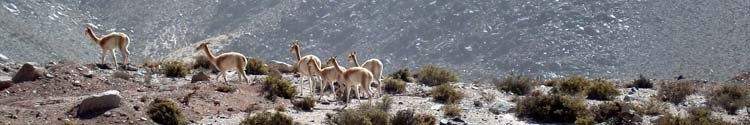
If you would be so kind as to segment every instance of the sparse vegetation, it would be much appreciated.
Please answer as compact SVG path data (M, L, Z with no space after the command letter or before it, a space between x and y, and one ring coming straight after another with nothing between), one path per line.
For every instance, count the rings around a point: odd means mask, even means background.
M661 117L654 122L657 125L733 125L733 123L728 123L730 122L723 121L719 118L712 118L711 115L711 111L707 108L691 108L688 113L688 116L683 118L678 116L675 116L671 114L667 114L667 115Z
M265 92L267 93L266 98L272 100L273 100L277 97L281 97L286 99L290 99L295 96L296 92L296 87L292 86L290 81L282 78L279 74L271 73L273 74L266 78L262 85Z
M293 118L286 115L280 112L273 113L267 112L262 112L264 113L259 113L255 115L249 115L239 124L242 125L292 125L293 123Z
M259 58L245 58L247 59L247 63L246 70L245 69L246 74L257 75L264 75L268 74L269 70L268 66L265 63L265 61Z
M222 92L225 93L232 93L236 91L237 89L237 88L230 85L218 85L216 89L216 91Z
M388 96L384 96L383 98L382 96L381 102L377 103L376 102L376 107L381 110L387 112L391 110L393 101L392 97Z
M576 95L580 93L585 91L586 88L591 84L589 80L585 78L576 76L572 77L571 77L555 80L550 82L550 84L554 86L552 90L553 93L562 94L572 95Z
M171 101L164 99L156 98L151 102L147 111L147 113L150 119L159 124L166 125L183 125L187 124L185 118L176 104Z
M684 101L686 97L694 93L695 91L694 85L695 84L690 81L684 80L679 80L675 82L670 82L662 84L658 90L658 95L663 101L667 101L672 103L674 104L678 104Z
M518 76L514 75L510 75L501 80L496 80L495 79L494 84L497 88L499 90L512 93L516 95L525 95L527 94L533 89L534 85L531 79L527 77L518 75Z
M664 111L667 107L668 106L667 103L663 102L658 99L651 99L638 105L634 106L634 110L640 114L641 115L650 115L655 116L663 114L666 111Z
M586 92L587 94L587 99L602 100L611 100L615 98L616 96L620 95L620 93L615 86L611 83L607 81L603 80L593 80L591 85L588 88Z
M387 112L374 107L374 106L367 104L362 104L356 109L351 109L342 111L332 115L327 115L327 119L326 124L346 125L388 125L390 121L390 116Z
M396 80L400 80L406 82L413 82L414 80L411 73L408 68L404 67L406 68L402 68L388 75L391 78Z
M432 94L433 99L439 102L450 104L454 104L461 103L459 102L463 99L463 95L462 91L456 89L452 86L448 84L444 84L439 86L433 87Z
M397 124L408 125L434 125L437 123L437 119L434 115L427 113L421 113L415 114L413 110L408 109L406 110L402 110L397 112L396 114L397 115L392 118L391 123L395 125Z
M520 98L517 103L516 112L518 116L523 117L534 119L534 120L546 123L574 123L577 119L581 118L583 120L588 119L586 118L591 116L586 116L587 112L587 107L581 99L576 99L571 97L560 95L544 95L537 93L533 93L529 96Z
M211 70L213 69L213 65L208 57L204 56L205 55L202 55L195 57L195 61L192 66L192 69L206 69Z
M621 102L605 102L593 107L592 112L596 121L601 122L607 122L608 124L625 125L634 125L638 122L637 119L639 116L633 112L629 112L632 110L632 105L627 103Z
M442 108L443 111L445 116L454 117L460 116L462 112L462 109L458 106L455 104L450 104L448 105L444 105Z
M480 93L480 97L481 95L480 99L485 102L488 103L494 102L496 98L495 96L490 93L484 91Z
M168 77L184 77L190 72L190 68L189 68L184 64L180 61L169 61L167 62L163 62L163 64L161 64L163 67L163 73Z
M710 94L709 99L710 104L712 105L721 107L727 111L730 115L736 115L738 110L744 107L750 106L750 97L747 96L750 95L750 91L748 87L738 84L725 84L720 86Z
M641 88L653 88L653 84L650 79L646 78L642 75L639 75L639 79L635 80L632 85L632 87Z
M278 112L282 112L286 111L286 106L282 104L279 104L275 106L277 107L273 108Z
M405 82L400 80L387 78L388 79L383 80L384 87L383 88L385 92L392 94L398 94L402 93L406 91L406 84Z
M294 102L294 106L295 108L300 109L306 111L312 111L315 106L316 100L315 100L311 97L306 97L299 101L299 100Z
M426 65L421 68L421 69L415 76L420 83L430 86L437 86L451 83L460 81L459 80L459 78L448 69L444 68L440 68L434 65Z

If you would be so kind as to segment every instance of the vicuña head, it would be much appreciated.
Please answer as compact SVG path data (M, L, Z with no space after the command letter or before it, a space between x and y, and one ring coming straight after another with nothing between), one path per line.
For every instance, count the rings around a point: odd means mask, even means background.
M119 67L117 63L117 59L114 52L114 48L119 48L119 50L124 59L124 64L127 65L129 60L129 53L128 49L129 43L129 38L126 34L119 32L113 32L107 35L101 37L97 37L92 28L93 24L88 23L85 32L86 36L88 37L102 49L101 62L103 64L105 64L105 59L106 55L111 54L114 60L115 68Z
M245 72L245 68L247 64L247 61L244 55L239 53L233 52L223 53L218 56L214 56L208 47L209 43L205 42L206 43L200 43L196 50L197 51L202 50L206 55L209 61L221 72L216 78L216 80L223 76L225 82L227 82L227 72L230 70L235 70L242 80L246 82L250 82Z

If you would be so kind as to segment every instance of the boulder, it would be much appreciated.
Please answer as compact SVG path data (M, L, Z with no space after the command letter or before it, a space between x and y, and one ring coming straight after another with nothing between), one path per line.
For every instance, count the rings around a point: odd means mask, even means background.
M494 106L490 107L490 111L493 113L498 114L506 113L510 111L511 109L515 107L514 103L511 103L504 100L498 100L495 104Z
M119 91L115 90L110 90L105 92L93 95L85 99L78 105L77 116L80 118L93 118L102 114L111 109L118 108L121 104L122 96L121 96Z
M42 71L34 66L33 67L32 63L25 63L12 79L13 83L18 83L28 81L34 81L39 79L44 76L43 75Z
M209 81L210 77L209 79L209 76L201 72L199 73L198 73L192 76L191 81L191 83L195 83L199 81Z

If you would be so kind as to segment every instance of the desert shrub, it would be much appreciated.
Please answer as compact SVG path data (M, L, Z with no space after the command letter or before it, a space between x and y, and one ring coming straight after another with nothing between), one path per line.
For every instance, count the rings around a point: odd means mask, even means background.
M409 109L405 110L402 110L397 112L395 116L391 119L391 123L395 125L434 125L437 123L437 119L434 115L427 113L421 113L415 114L413 110Z
M210 69L208 70L214 69L212 63L208 57L202 55L200 56L195 57L195 61L192 66L192 69Z
M259 113L255 115L247 115L245 119L241 121L240 125L292 125L293 123L293 118L286 115L280 112L273 113L267 112L263 112L265 113Z
M546 123L560 122L565 123L572 123L576 121L578 117L586 117L587 107L582 100L566 96L560 95L552 95L532 94L529 96L520 98L517 102L516 112L519 117L524 117L534 119L534 120Z
M286 111L286 106L282 104L278 104L280 105L276 105L276 107L274 109L278 112L282 112Z
M185 64L180 61L170 61L166 62L163 62L162 67L163 65L163 73L168 77L184 77L190 72L190 68L188 68Z
M482 91L480 94L481 97L479 98L483 101L487 103L490 103L495 101L496 99L496 97L492 94L488 92Z
M459 80L458 76L454 75L449 69L444 68L440 68L434 65L427 65L423 67L422 67L420 71L417 73L416 77L419 82L426 85L431 86L436 86L444 84L450 84L448 83L458 82Z
M531 79L527 77L523 76L518 76L510 75L501 80L495 80L494 83L498 90L499 90L512 93L516 95L525 95L527 94L533 89L534 85Z
M385 97L381 98L381 102L376 103L376 108L386 112L390 111L391 108L392 110L392 106L393 100L391 96L383 96Z
M269 68L268 67L262 59L258 58L247 58L247 63L245 72L246 74L257 75L265 75L269 72Z
M345 125L388 125L390 121L390 115L385 111L379 109L374 106L367 104L362 104L356 109L350 109L339 112L333 115L328 115L327 117L326 123L330 124Z
M395 94L397 94L402 93L406 91L406 83L403 81L395 79L391 79L389 78L382 81L384 84L383 90L388 93Z
M216 89L216 91L222 92L225 93L232 93L236 91L237 89L237 88L230 85L218 85Z
M282 78L281 76L277 74L278 75L271 75L265 79L265 80L262 85L265 92L267 93L266 98L272 100L276 99L274 98L276 97L281 97L287 99L289 99L295 96L296 92L296 87L292 86L290 81Z
M663 102L658 99L651 99L647 101L634 106L634 110L641 115L650 115L655 116L663 114L666 111L664 111L667 107L668 106L667 103Z
M400 80L406 82L413 82L414 80L411 73L408 68L404 67L406 68L402 68L388 75L391 78L396 80Z
M587 79L582 77L574 76L575 77L571 77L555 80L550 83L550 84L554 86L552 89L553 94L554 93L561 94L574 95L578 94L584 91L590 84L590 80Z
M750 106L750 100L748 96L750 92L749 88L739 84L724 84L715 90L710 94L709 101L711 105L722 107L724 109L731 115L736 115L736 111L744 107Z
M694 85L692 82L684 80L679 80L675 82L671 82L662 84L658 90L658 95L663 101L667 101L676 104L678 104L684 101L686 97L694 93L695 91Z
M574 123L576 125L592 125L596 124L595 120L594 120L593 116L579 116L581 117L577 117Z
M176 104L168 100L164 99L156 98L151 102L147 111L147 113L150 119L159 124L166 125L183 125L187 124L185 118Z
M715 125L732 125L733 123L728 122L724 121L719 118L712 118L711 116L711 112L709 109L705 108L691 108L688 112L688 116L683 118L684 117L680 117L669 114L666 115L661 117L654 122L657 125Z
M305 97L300 101L296 101L294 102L294 106L295 108L307 111L312 111L315 106L316 100L315 100L311 97Z
M433 99L439 102L451 104L461 103L459 102L463 99L463 95L462 91L456 89L452 86L448 84L444 84L439 86L433 87L432 94Z
M587 99L602 100L611 100L613 99L620 94L619 90L611 83L607 81L603 80L594 80L590 83L592 83L588 88L586 92L587 94Z
M444 115L447 116L452 117L456 117L461 115L462 111L461 107L460 107L455 104L450 104L448 105L444 105L442 108L443 112L444 110Z
M593 107L592 107L591 111L594 115L594 119L599 122L606 122L610 124L623 125L634 124L638 122L638 115L634 112L630 112L633 108L631 104L620 102L605 102Z
M653 88L653 84L650 79L646 78L643 75L639 75L639 79L635 80L632 84L632 87L641 88Z

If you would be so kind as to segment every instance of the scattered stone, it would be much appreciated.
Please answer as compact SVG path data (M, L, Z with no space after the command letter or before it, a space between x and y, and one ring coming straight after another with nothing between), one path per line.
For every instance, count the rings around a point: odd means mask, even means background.
M51 74L47 73L45 75L46 78L54 78L55 76Z
M508 102L504 100L498 100L493 107L490 107L490 111L495 114L500 114L509 112L515 105L512 103Z
M140 117L139 120L142 121L146 121L148 119L144 117Z
M623 100L626 102L629 102L633 100L631 96L632 95L626 95Z
M128 65L130 64L126 65L119 65L122 67L119 67L127 71L137 71L138 69L138 68L132 65Z
M99 69L114 69L112 68L114 67L109 64L95 64L95 66Z
M320 103L324 105L328 105L331 104L330 101L326 100L321 100Z
M628 92L629 95L635 94L637 91L636 87L634 87L630 88L630 90Z
M449 125L449 120L447 119L441 119L440 121L440 125Z
M452 121L457 122L462 122L460 123L466 122L464 120L459 117L456 117L452 119Z
M78 87L82 87L82 84L81 86L80 81L76 80L72 83L73 86Z
M39 79L43 76L41 71L34 66L33 67L32 63L25 63L22 67L16 74L12 79L13 83L19 83L27 81L34 81Z
M227 111L232 112L236 110L233 108L228 108Z
M192 76L191 81L191 83L195 83L199 81L208 81L210 79L208 75L207 75L202 72L200 72Z
M120 96L120 92L116 90L110 90L105 92L93 95L83 100L78 106L77 116L81 118L92 118L102 114L102 113L106 112L111 109L119 107L121 103L122 97Z

